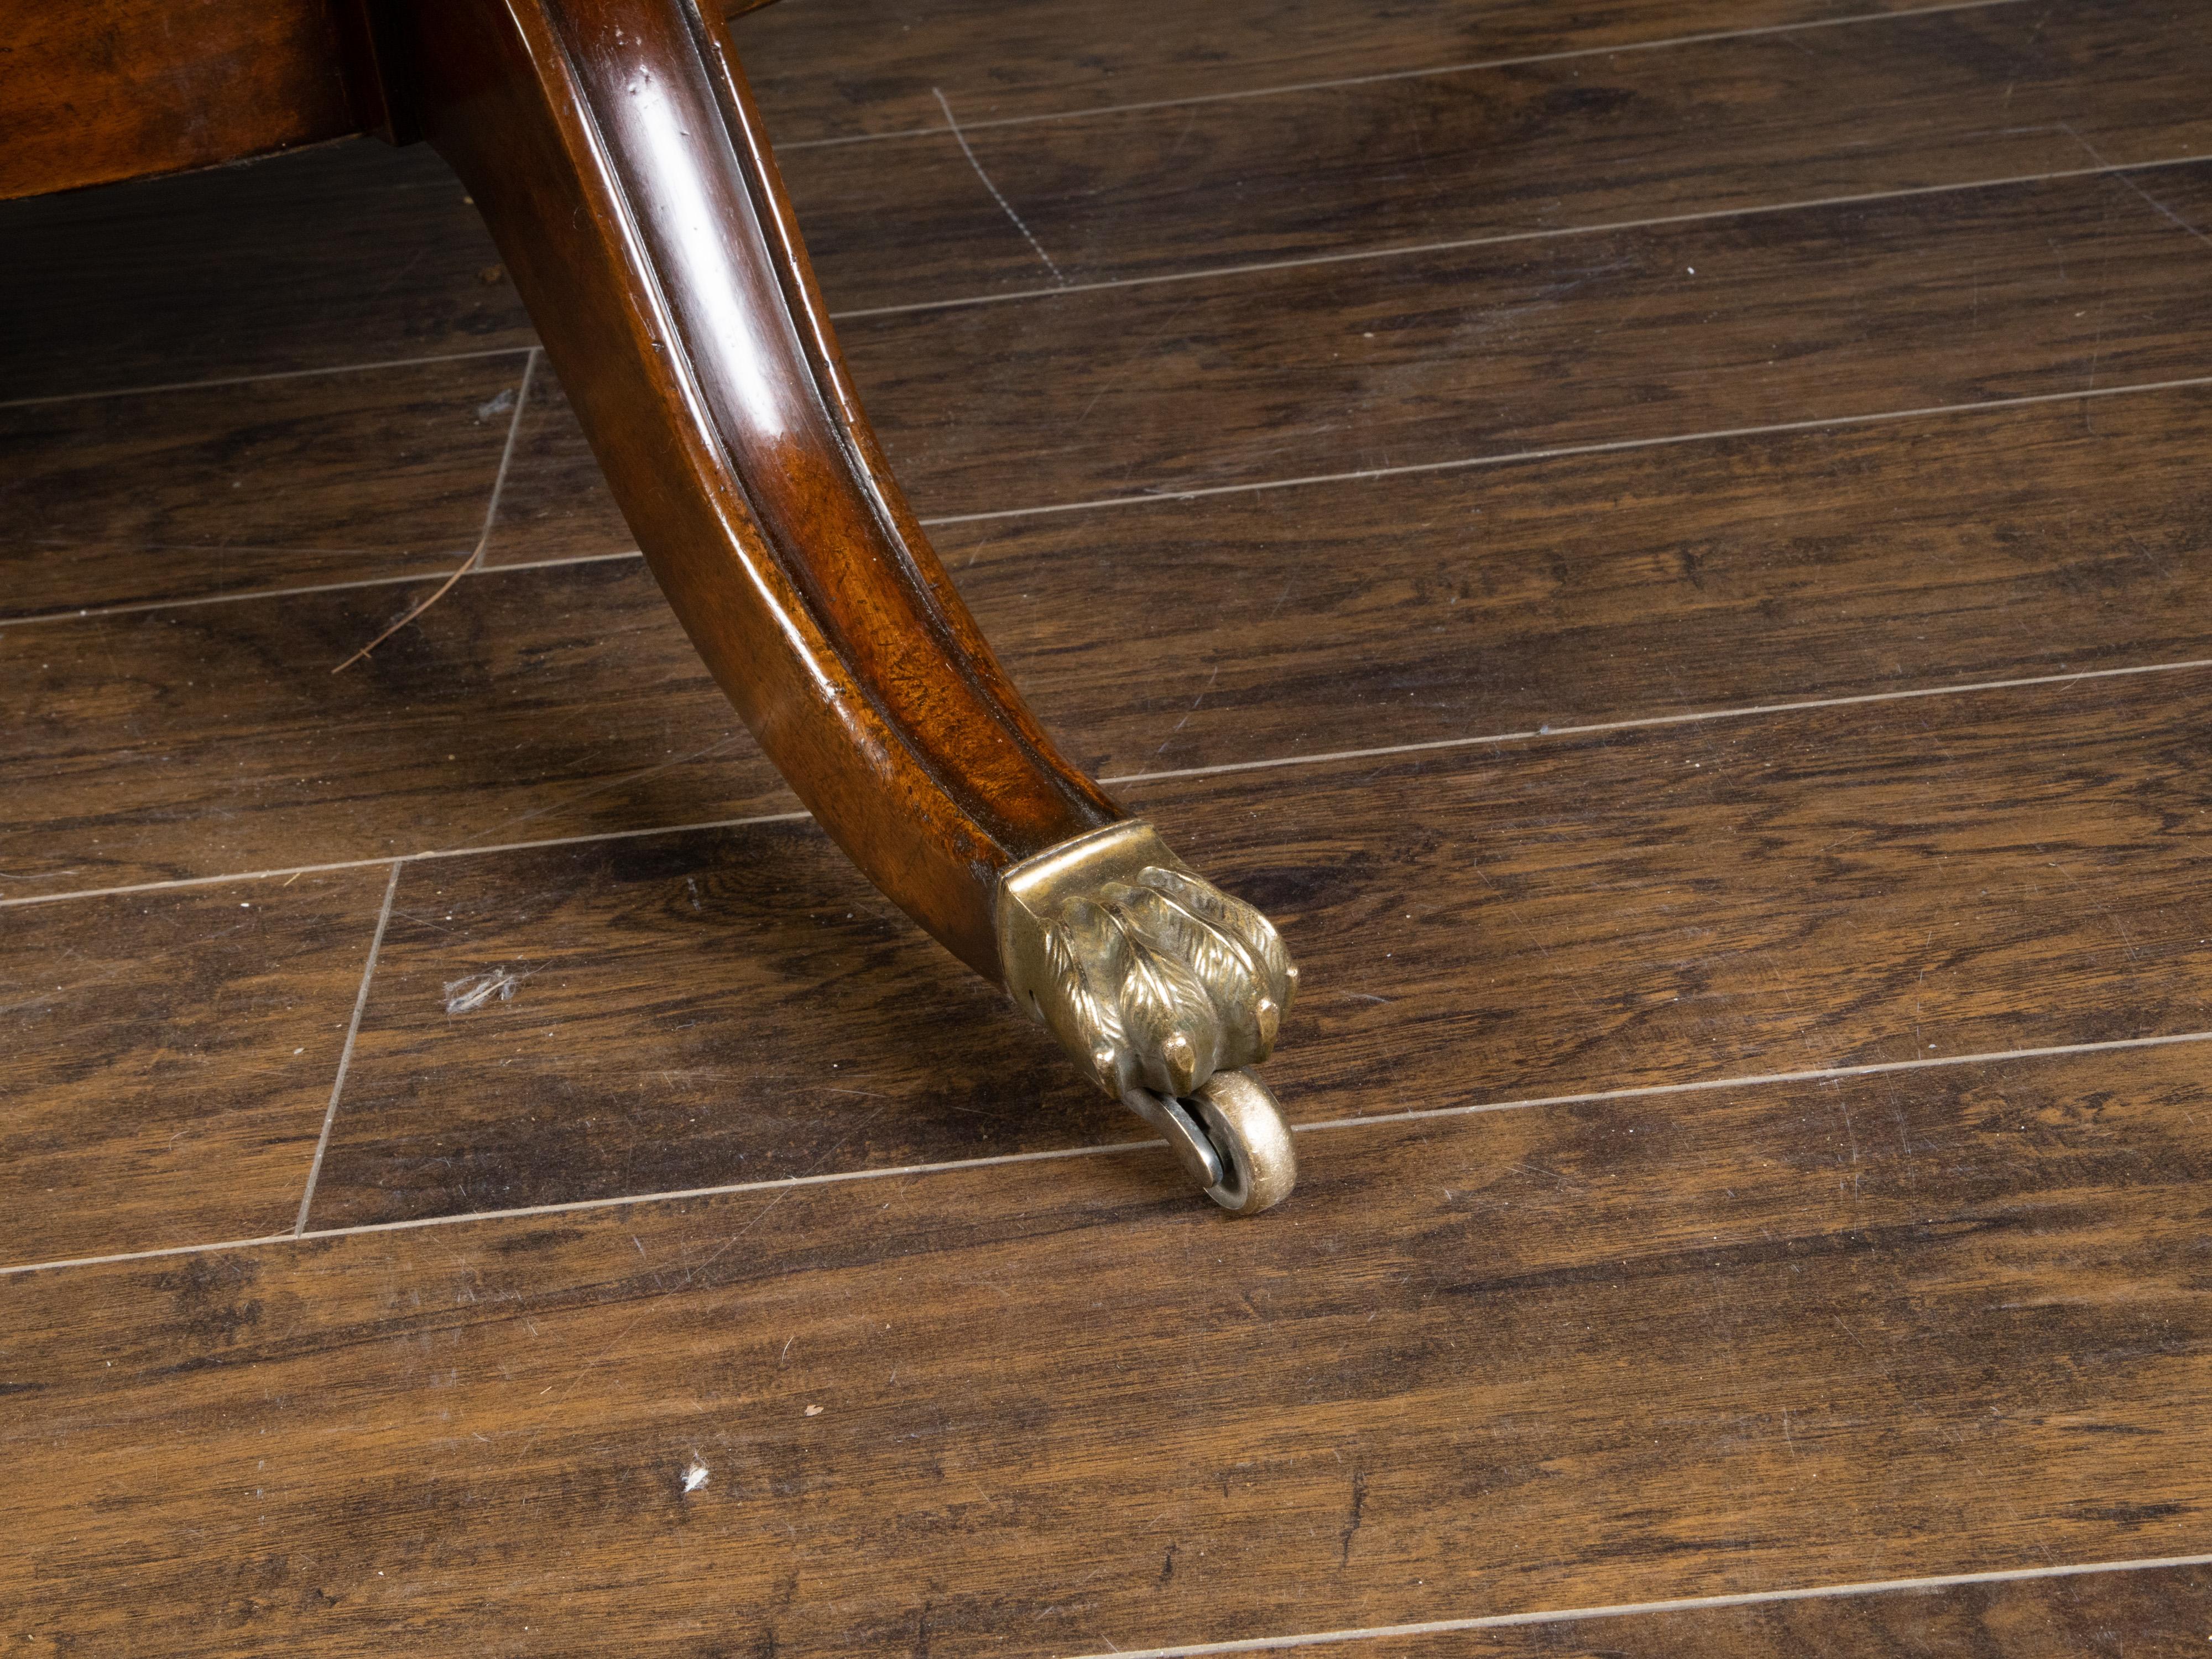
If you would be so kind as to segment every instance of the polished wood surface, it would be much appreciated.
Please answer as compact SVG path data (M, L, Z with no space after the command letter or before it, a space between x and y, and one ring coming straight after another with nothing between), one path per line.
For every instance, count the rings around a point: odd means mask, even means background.
M1420 741L2212 655L2201 457L2212 440L2212 390L2197 387L1946 416L1218 496L938 527L960 587L1066 750L1106 777ZM40 893L726 820L799 807L698 662L639 559L629 556L470 576L421 621L335 680L326 672L428 591L429 583L363 586L40 623L37 671L5 682L19 793L0 803L15 880ZM50 604L70 568L132 578L88 599L219 586L283 556L216 544L137 560L27 550L18 588ZM566 451L530 488L545 511L503 521L493 556L612 551L625 543L598 483ZM359 451L290 475L249 474L240 495L319 524L342 519L366 472ZM513 363L445 393L455 455L483 441L474 400L520 372ZM78 514L137 511L95 443L74 473L88 492ZM386 406L381 386L349 377L320 385L336 408ZM1151 596L1182 582L1218 596L1211 606L1164 616ZM1121 641L1145 632L1158 644L1147 673L1132 680Z
M757 113L724 34L685 0L618 0L557 7L483 3L420 7L403 24L399 46L424 133L469 185L534 315L631 528L701 655L801 800L874 882L972 969L1000 978L991 909L1000 870L1123 816L1096 783L1057 754L998 665L892 479L846 376Z
M974 119L1053 119L1108 106L1237 96L1307 82L1340 82L1499 60L1650 49L1700 35L1840 23L1925 9L1925 0L1587 0L1566 9L1546 0L1509 0L1474 7L1412 5L1361 0L1318 9L1295 0L1215 0L1202 8L1172 0L1138 0L1120 9L1111 33L1099 32L1090 0L1034 0L1012 10L988 0L935 0L900 9L890 27L872 0L811 0L748 16L738 38L782 134L800 143L938 125L944 120L940 91Z
M1669 218L2012 178L2212 152L2212 117L2198 91L2212 70L2212 43L2186 9L2151 15L2128 0L2099 0L2048 15L2012 4L1938 11L1865 27L1727 33L1665 51L1558 58L1167 106L1148 105L1002 125L941 125L880 142L787 147L784 162L817 267L840 308L908 305L1297 258ZM1707 141L1695 154L1668 141L1693 122ZM903 187L889 201L879 181L894 167Z
M285 1231L292 1225L329 1106L331 1089L387 880L376 870L352 870L267 882L225 883L167 895L155 904L119 897L13 912L0 927L0 1000L8 1036L0 1050L0 1249L13 1261L207 1243Z
M37 249L37 258L0 264L8 304L0 310L0 336L8 354L7 400L66 397L503 349L520 355L536 341L524 308L468 192L426 145L397 149L362 139L250 167L216 169L146 185L0 203L0 228L9 246Z
M10 483L49 548L12 517L0 642L0 1105L15 1164L0 1243L0 1638L29 1653L1182 1653L1228 1641L1381 1655L2169 1655L2206 1639L2206 1145L2204 384L2203 311L2212 177L2154 55L2187 67L2171 5L2014 6L1844 22L1789 7L1169 8L1150 35L1049 4L975 19L935 0L794 76L767 54L769 129L915 125L872 62L942 88L983 173L948 135L793 150L787 172L833 309L987 295L1036 258L991 186L1050 251L1146 275L1139 286L841 323L859 391L918 482L928 532L1054 737L1233 887L1278 910L1310 981L1282 1057L1307 1185L1271 1218L1225 1223L805 821L690 650L611 506L469 191L429 153L364 143L0 210L52 257L0 269ZM1409 112L1463 139L1440 224L1486 211L1471 145L1546 235L1456 262L1332 240L1338 222L1419 228ZM2129 170L1968 191L1985 161L2072 173L2048 134L2000 134L2006 54L2037 125L2061 120ZM1146 83L1186 96L1191 191L1149 241L1138 176L1174 143L1127 110ZM481 543L493 562L344 675L330 672ZM843 0L806 0L737 25L748 60L842 17ZM1405 86L1249 96L1322 51ZM1680 210L1730 217L1624 232L1607 183L1617 172ZM1520 31L1579 62L1428 76ZM1056 400L1047 349L1117 371L1093 412ZM1798 64L1818 60L1864 101L1865 157ZM1171 282L1267 245L1339 264ZM1835 168L1900 198L1808 205ZM1267 151L1293 104L1316 122L1297 154ZM969 125L995 86L1029 130ZM1555 430L1588 452L1498 459ZM1352 363L1386 307L1405 337Z
M0 409L0 464L9 481L9 517L0 524L0 619L358 581L448 570L477 545L521 389L524 357L519 353L368 369L346 379L342 394L324 377L232 382L141 396L23 403Z
M6 96L0 100L0 198L23 197L240 160L361 131L348 85L331 0L101 0L96 4L8 0L0 8L0 64L5 64Z
M1351 473L1616 441L1628 431L1697 434L2212 374L2201 327L2206 243L2151 209L2122 176L2064 179L1656 227L1103 290L1070 307L1048 295L1018 302L847 320L842 332L896 466L925 513L947 516L1003 509L1008 466L1052 477L1061 493L1018 506L1125 499L1267 479ZM1936 242L1969 252L1966 270L1929 263ZM2100 332L2099 318L2119 312L2131 319L2124 338Z
M2212 707L2212 669L1851 707L1614 731L1122 786L1132 805L1285 927L1313 980L1267 1072L1293 1121L1315 1121L1744 1075L2185 1033L2212 996L2212 863L2193 837L2166 833L2212 801L2203 778L2177 763ZM721 1182L930 1163L1140 1138L1010 1008L965 980L848 872L811 825L785 823L420 864L404 874L315 1205L317 1225L350 1225ZM448 989L516 975L513 994L454 1015ZM2031 775L2015 738L2030 727L2044 738ZM2037 833L2013 832L2031 802Z
M2195 1566L1930 1588L1655 1613L1542 1622L1532 1627L1482 1629L1394 1638L1356 1638L1332 1649L1346 1659L1825 1659L1842 1653L1887 1659L1954 1659L1961 1655L2002 1654L2008 1659L2178 1659L2194 1654L2212 1632L2212 1568Z
M7 1378L33 1383L0 1424L18 1483L0 1587L17 1630L178 1655L472 1645L491 1652L1102 1654L1181 1642L1408 1622L1449 1606L1502 1613L2201 1551L2211 1312L2202 1284L2203 1184L2212 1170L2201 1045L1445 1118L1304 1136L1307 1179L1277 1225L1227 1220L1163 1188L1143 1154L991 1168L288 1243L8 1279Z

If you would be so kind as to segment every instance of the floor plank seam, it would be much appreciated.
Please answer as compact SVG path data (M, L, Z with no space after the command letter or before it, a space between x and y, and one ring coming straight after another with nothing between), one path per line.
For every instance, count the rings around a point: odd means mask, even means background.
M938 516L922 520L926 526L934 527L1197 500L1266 491L1425 475L1687 445L1953 416L2122 395L2142 394L2212 386L2212 374L2101 387L2092 386L1960 403L1929 405L1637 438L1598 441L1389 466L1179 489L1162 487L1152 492L1092 498L1078 501Z
M1698 443L1728 441L1908 421L1967 416L2071 401L2127 397L2212 386L2212 374L1846 415L1810 417L1798 421L1550 447L1382 467L1144 492L1124 495L922 518L925 528L1195 501L1216 497L1517 465ZM0 617L0 629L34 627L126 615L311 595L426 581L436 572L415 573L270 589L253 589ZM634 549L473 566L465 574L479 578L641 558L641 551Z
M76 900L209 886L227 883L364 869L395 863L404 866L459 858L624 840L667 834L702 833L811 819L811 813L796 811L660 826L642 826L580 836L432 849L302 866L267 867L248 871L180 878L59 893L0 899L0 909Z
M1742 1074L1675 1083L1646 1085L1468 1105L1428 1108L1293 1125L1294 1133L1320 1133L1386 1123L1417 1122L1500 1112L1723 1091L1734 1089L1794 1085L2107 1053L2130 1052L2212 1042L2212 1030L2073 1043L1814 1068L1792 1072Z
M821 1173L414 1218L213 1242L0 1266L0 1278L210 1253L478 1223L520 1221L670 1203L971 1171L1001 1167L1164 1151L1161 1139L1139 1139L927 1163ZM1756 1073L1364 1115L1291 1125L1299 1135L1526 1110L1839 1080L1847 1079L2153 1049L2212 1042L2212 1030L1777 1073ZM319 1174L343 1080L343 1064L314 1166ZM301 1211L303 1222L313 1195L313 1175Z
M2121 180L2157 214L2175 227L2199 240L2212 246L2212 235L2151 195L2129 174L2133 169L2117 170ZM2106 159L2094 143L2068 123L2057 123L2057 130L2063 132L2096 163L2104 164Z
M319 1174L325 1162L365 1010L374 978L380 951L387 929L404 862L393 860L365 960L357 994L337 1066L327 1106L320 1128L292 1235L304 1236Z
M413 585L438 579L439 570L432 568L397 574L270 588L257 588L54 611L13 617L0 617L0 628L21 627L252 601L303 597L390 586ZM496 565L471 564L464 573L470 575L502 574L509 572L562 568L641 557L641 550L634 549L532 561L504 562ZM210 550L203 545L173 550L193 553Z
M930 313L1213 279L1224 279L1333 264L1387 260L1630 231L1667 228L1735 219L1804 212L2108 176L2121 177L2130 173L2205 164L2212 156L2202 154L1826 197L1706 210L1681 214L1539 228L1413 244L1363 247L1218 266L888 305L832 312L832 321L840 322ZM2145 195L2148 204L2163 213L2159 204Z
M1069 1659L1211 1659L1214 1656L1275 1651L1370 1640L1420 1637L1876 1595L1923 1593L1970 1586L2212 1565L2212 1554L2200 1553L1915 1577L1504 1614L1141 1649L1115 1648Z
M1526 730L1306 755L1291 759L1225 762L1206 767L1113 775L1100 781L1111 786L1224 775L1242 772L1360 760L1617 732L1674 726L1966 694L2212 668L2212 657L2165 664L2132 665L1972 683L1966 685L1912 688L1778 703L1747 705L1723 709L1629 718L1576 725L1543 725Z
M1103 775L1099 781L1111 787L1220 776L1245 772L1379 759L1492 745L1522 744L1543 739L1778 716L1818 710L2212 669L2212 657L1837 696L1524 729L1360 749L1216 763L1204 767ZM311 865L276 866L0 899L0 909L356 869L413 864L655 836L685 835L807 821L811 814L801 810L678 824L648 825L582 835L439 848Z
M1336 89L1340 88L1475 73L1628 52L1655 52L1832 28L1989 9L2020 3L2023 0L1956 0L1952 3L1669 37L1321 80L973 121L967 124L969 131L983 131L1141 112ZM777 147L790 151L947 136L946 127L926 126L876 133L861 133L794 141Z
M237 386L327 375L338 376L478 360L521 354L536 349L534 343L321 367L258 372L254 374L63 393L46 394L0 401L0 410L161 393Z
M1365 260L1382 260L1521 243L1855 205L2203 165L2212 161L2212 155L2187 155L1854 194L1708 210L1682 215L1550 228L1384 247L1364 247L1262 261L1054 286L833 311L830 319L842 322L970 307ZM0 401L0 410L94 400L216 388L316 376L355 374L524 353L538 349L534 343L191 380L40 395ZM1978 0L1978 3L2014 4L2021 0ZM1041 258L1058 274L1056 265L1037 247Z

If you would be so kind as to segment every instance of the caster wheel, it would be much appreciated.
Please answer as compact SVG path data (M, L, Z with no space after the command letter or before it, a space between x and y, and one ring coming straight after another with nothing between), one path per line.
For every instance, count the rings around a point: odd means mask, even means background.
M1124 1097L1127 1104L1162 1133L1191 1177L1213 1202L1233 1215L1249 1215L1272 1206L1288 1195L1297 1179L1296 1155L1291 1132L1270 1092L1248 1071L1218 1072L1191 1096L1179 1099L1151 1091L1133 1091Z

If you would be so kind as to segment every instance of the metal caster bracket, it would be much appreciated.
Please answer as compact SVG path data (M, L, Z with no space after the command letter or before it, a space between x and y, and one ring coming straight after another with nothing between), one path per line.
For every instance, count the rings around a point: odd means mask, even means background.
M1149 824L1132 819L1079 836L1006 870L995 905L998 942L1008 989L1019 1006L1048 1028L1091 1079L1161 1132L1193 1180L1223 1209L1252 1214L1286 1197L1297 1176L1291 1137L1270 1093L1245 1068L1266 1060L1296 991L1298 975L1273 925L1256 909L1222 892L1178 860Z

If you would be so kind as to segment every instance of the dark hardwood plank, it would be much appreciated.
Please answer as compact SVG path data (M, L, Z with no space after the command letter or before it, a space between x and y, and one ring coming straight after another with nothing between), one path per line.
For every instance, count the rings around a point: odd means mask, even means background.
M2212 1030L2212 882L2194 824L2212 800L2203 757L2212 669L1150 782L1119 792L1212 877L1276 919L1304 970L1304 990L1266 1076L1296 1121ZM1046 1039L878 897L810 825L773 826L578 845L412 866L404 878L312 1216L323 1227L1145 1138L1143 1127L1071 1074ZM491 982L513 992L455 1011L454 994Z
M1553 1623L1531 1627L1349 1641L1327 1650L1351 1659L1823 1659L1844 1653L1867 1659L1954 1659L1966 1654L1997 1659L2167 1659L2197 1654L2212 1637L2212 1568L2191 1566L2096 1573Z
M907 0L889 15L877 0L810 0L748 14L735 35L774 131L791 142L942 125L936 90L944 90L963 122L1056 115L1145 100L1217 97L1288 85L1550 53L1632 46L1700 33L1815 23L1921 9L1918 0L1597 0L1565 9L1542 0L1510 0L1475 9L1399 5L1370 1L1318 9L1291 0L1216 0L1203 7L1146 0L1117 9L1110 32L1085 0L1035 0L1012 11L989 0Z
M518 354L345 374L261 380L190 390L0 408L0 461L9 511L0 530L0 617L447 569L465 558L479 539L525 367Z
M1578 723L2212 655L2203 451L2212 441L2212 390L2195 389L1948 417L945 527L939 544L1006 662L1070 753L1110 775ZM404 586L0 629L0 704L17 736L15 796L1 816L17 879L58 889L722 819L794 805L732 720L641 564L634 560L471 577L368 661L332 679L328 672L428 591ZM574 515L536 522L519 550L549 555L592 547L593 496L563 488ZM1162 606L1160 593L1210 593L1206 606ZM1128 641L1152 641L1144 672L1131 672Z
M2054 20L2011 5L1614 56L971 132L979 157L1069 276L1109 277L1256 258L1696 211L2198 152L2212 144L2195 90L2203 38L2168 9L2115 0ZM362 142L244 170L0 207L0 232L37 253L6 277L12 397L377 360L526 340L526 324L503 283L482 280L498 263L459 188L434 156ZM892 143L787 150L784 165L830 302L848 308L1038 287L1052 277L945 133Z
M2198 586L2209 511L2200 458L2212 441L2212 389L2195 389L1316 486L944 526L933 532L940 551L1025 691L1086 763L1115 775L1580 721L2199 656L2207 647ZM519 447L514 475L537 505L528 520L504 518L491 556L577 556L628 545L599 481L544 442L557 406ZM1167 592L1206 593L1206 605L1162 606ZM1130 641L1149 642L1144 672L1130 672Z
M0 58L7 64L9 98L0 105L0 198L65 190L145 173L208 166L349 134L360 129L347 92L331 9L321 0L197 0L184 8L169 0L106 0L96 9L9 0L0 10Z
M1056 273L1015 224L951 132L936 132L885 144L781 149L777 155L824 299L833 310L1032 289L1053 284ZM1123 227L1142 236L1141 227Z
M2128 175L2131 186L2159 214L2178 228L2202 240L2212 240L2212 168L2181 167Z
M717 819L796 806L683 637L642 568L583 566L548 582L528 572L463 581L422 618L340 675L331 672L426 597L434 584L382 586L0 629L0 706L17 744L8 802L10 893L21 896L413 853L459 844L514 842Z
M13 1277L0 1283L4 1455L15 1478L0 1571L11 1632L103 1651L238 1655L418 1650L579 1654L1104 1652L1174 1642L2200 1550L2212 1452L2203 1194L2212 1161L2201 1050L2179 1048L1377 1126L1307 1138L1305 1183L1272 1220L1232 1223L1166 1189L1137 1156L809 1188ZM1428 1049L1432 1072L1456 1070L1465 1051Z
M1035 701L1096 766L1115 775L1554 726L2203 657L2212 640L2197 619L2212 603L2212 496L2200 460L2212 445L2212 387L1380 479L945 526L938 544ZM1207 595L1204 605L1161 605L1165 593ZM1132 642L1143 641L1144 671L1131 672Z
M923 512L954 514L1038 504L1045 478L1067 500L1140 495L1259 479L1429 463L1544 447L1760 425L2199 374L2212 368L2201 300L2212 248L2155 215L2118 179L2090 179L1248 276L861 322L845 327L846 343L889 445ZM2100 332L2100 313L2128 317L2124 337ZM1038 481L1010 500L1009 477Z
M533 381L532 398L519 423L501 505L485 540L485 563L495 565L637 551L637 541L617 506L556 370L542 362Z
M0 1264L204 1243L286 1231L295 1224L386 888L386 871L374 868L0 912Z
M0 204L0 244L27 254L0 264L0 356L9 400L530 345L535 337L475 210L443 163L423 145L398 149L363 138L240 167Z
M1636 52L988 129L966 134L978 163L1053 260L1049 271L1000 214L998 237L975 235L976 207L993 212L949 133L789 152L785 164L832 303L848 308L927 301L1085 281L1126 279L1256 261L1563 229L2212 154L2212 124L2198 90L2212 73L2212 42L2193 17L2159 0L2100 0L2057 15L2005 6Z
M1261 258L1688 212L2191 153L2212 145L2195 91L2203 33L2141 0L2115 1L2054 21L2012 5L1638 53L973 132L979 158L1070 276L1109 277ZM0 207L0 233L36 252L6 277L10 396L21 397L323 366L525 342L527 324L495 270L498 262L459 187L433 155L362 142L246 169ZM787 150L785 167L831 304L862 307L1039 287L1053 278L945 133L890 143Z
M2091 178L1286 270L846 321L841 334L872 418L920 512L945 516L1466 459L1564 445L1625 441L2189 377L2212 372L2201 299L2212 246L2155 210L2122 178ZM525 436L533 464L511 477L501 517L524 525L551 514L589 459L560 405L549 399ZM2183 200L2212 167L2159 169L2156 188Z
M601 842L416 866L404 877L310 1220L318 1228L1147 1138L1151 1130L1074 1073L1049 1036L1016 1013L1003 992L963 968L870 886L819 830L806 823Z
M2212 118L2197 91L2212 73L2212 40L2189 15L2159 0L2105 0L2054 16L2010 5L1613 57L979 131L969 136L980 163L1069 277L1114 279L1218 264L1662 217L2212 153Z

